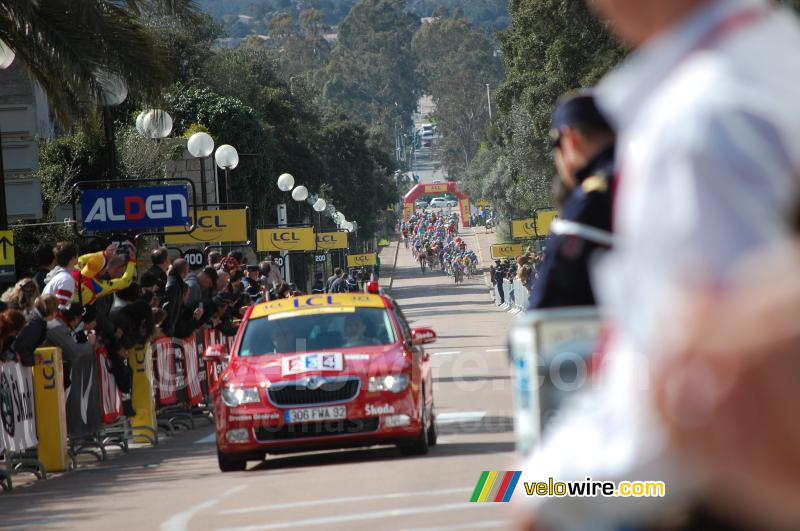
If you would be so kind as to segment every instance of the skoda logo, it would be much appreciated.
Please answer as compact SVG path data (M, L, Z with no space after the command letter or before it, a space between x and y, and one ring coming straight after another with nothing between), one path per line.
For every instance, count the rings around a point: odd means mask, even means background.
M13 437L15 430L14 407L11 388L8 379L6 375L0 375L0 415L4 429L9 436Z
M304 379L304 385L307 389L312 390L317 390L323 386L327 382L324 378L316 376L312 376Z

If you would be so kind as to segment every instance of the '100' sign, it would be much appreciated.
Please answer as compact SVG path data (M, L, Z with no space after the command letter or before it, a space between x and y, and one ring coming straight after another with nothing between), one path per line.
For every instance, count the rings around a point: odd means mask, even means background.
M185 185L148 187L105 189L89 189L81 191L81 205L83 224L86 229L94 231L109 231L148 228L160 228L178 225L191 225L188 204L188 193Z

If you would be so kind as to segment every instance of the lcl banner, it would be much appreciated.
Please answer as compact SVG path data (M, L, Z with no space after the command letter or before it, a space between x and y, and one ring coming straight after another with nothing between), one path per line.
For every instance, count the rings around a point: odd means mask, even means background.
M376 257L376 253L368 253L366 254L354 254L348 255L347 259L347 263L348 267L353 267L372 266L377 263Z
M550 226L552 221L558 217L558 210L553 208L547 208L545 209L537 209L534 213L534 217L536 229L536 235L540 237L550 236Z
M189 215L189 206L188 191L185 185L127 188L97 189L81 190L80 201L84 228L93 231L109 231L191 225L192 221Z
M448 190L448 184L429 184L424 186L424 194L429 195L429 194L446 193Z
M0 362L0 435L0 450L5 449L14 452L19 452L37 446L33 388L31 369L15 362Z
M225 243L239 243L248 241L247 218L247 209L231 209L219 210L197 209L195 228L191 233L183 234L165 234L165 243L177 245L214 242ZM188 230L190 224L185 226L165 227L165 232L172 232L176 233Z
M265 229L257 229L257 251L262 252L289 251L316 251L316 245L315 233L312 227L285 227L287 228Z
M331 250L344 249L348 248L348 236L346 232L327 232L323 233L317 234L317 250Z
M415 204L413 203L408 203L404 204L404 220L407 221L414 215L415 211Z
M536 230L536 223L534 218L512 220L512 239L529 239L537 237Z
M515 258L523 253L522 244L497 244L491 246L491 255L492 259L509 258Z

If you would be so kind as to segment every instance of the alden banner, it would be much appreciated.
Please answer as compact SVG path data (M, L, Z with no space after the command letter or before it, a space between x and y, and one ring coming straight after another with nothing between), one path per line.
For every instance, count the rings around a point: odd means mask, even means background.
M321 233L317 235L317 250L335 250L348 248L348 233L344 232L327 232L325 233Z
M80 199L83 224L88 231L112 231L149 228L162 228L168 226L191 225L188 206L189 202L187 187L183 185L130 188L96 189L81 190Z
M289 251L316 251L316 240L314 231L312 227L285 227L287 228L265 229L257 229L257 251L262 252Z
M242 243L248 241L247 218L247 209L212 210L208 209L198 209L194 232L186 234L165 234L165 244L188 244L218 242L223 243ZM177 232L189 230L190 225L166 227L164 232Z

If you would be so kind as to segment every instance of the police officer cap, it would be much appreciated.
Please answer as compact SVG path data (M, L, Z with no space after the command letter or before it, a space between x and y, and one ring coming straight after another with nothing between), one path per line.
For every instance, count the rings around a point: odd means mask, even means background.
M558 134L559 130L565 127L571 127L582 126L597 129L611 130L610 126L597 107L593 93L587 89L582 91L574 92L561 97L556 104L551 117L551 134Z

